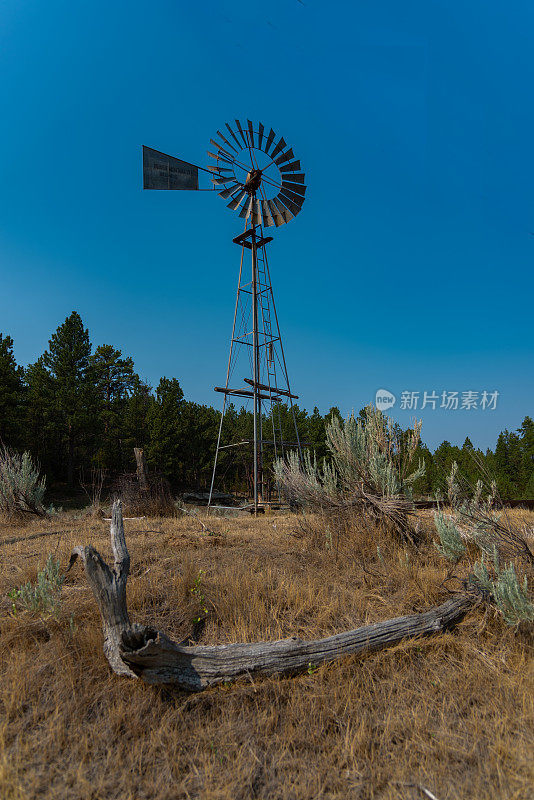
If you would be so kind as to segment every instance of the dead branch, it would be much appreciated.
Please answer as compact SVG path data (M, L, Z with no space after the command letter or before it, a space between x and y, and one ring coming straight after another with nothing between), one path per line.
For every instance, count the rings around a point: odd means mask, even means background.
M15 537L7 539L0 541L0 546L11 545L20 542L33 540L38 538L51 536L56 535L63 535L67 532L63 531L47 531L45 532L40 532L31 534L24 536Z
M191 511L184 506L186 505L182 503L177 506L183 513L195 519L201 526L203 531L208 533L210 535L217 536L219 534L211 529L200 519L196 513Z
M254 675L293 674L348 655L380 650L408 638L428 636L453 628L479 600L471 594L459 594L427 612L399 617L320 639L307 641L294 638L249 644L243 643L215 646L185 646L172 641L163 633L153 628L130 623L126 605L126 586L130 562L125 540L120 501L115 501L112 514L111 541L115 559L114 568L110 569L95 549L89 546L75 548L71 556L69 570L78 556L83 560L88 580L101 612L104 635L104 651L114 672L131 677L140 677L150 684L175 684L188 691L199 691L211 686L232 681L240 677Z

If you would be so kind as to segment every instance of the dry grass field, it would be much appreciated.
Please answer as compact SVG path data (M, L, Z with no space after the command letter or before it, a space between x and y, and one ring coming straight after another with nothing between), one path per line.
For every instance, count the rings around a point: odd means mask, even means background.
M20 610L14 616L8 591L34 578L52 551L65 567L74 544L92 544L109 559L109 523L65 514L44 523L0 524L0 660L0 797L4 800L63 797L72 800L177 800L181 798L303 800L315 798L400 800L425 797L422 786L440 800L525 800L533 797L534 688L531 634L509 629L491 610L479 606L453 632L430 639L411 641L378 653L346 659L297 677L250 680L189 695L171 688L158 688L112 675L103 654L99 614L79 563L68 573L57 618L44 619ZM447 598L446 566L429 543L417 557L376 532L356 530L332 551L299 529L297 516L271 514L261 518L210 519L209 524L219 535L207 535L193 518L126 520L125 527L132 563L128 597L131 620L153 624L178 640L191 636L204 606L208 613L199 642L218 643L299 636L313 638L430 607ZM60 532L46 537L27 538L45 530ZM534 523L534 515L523 514L525 522Z

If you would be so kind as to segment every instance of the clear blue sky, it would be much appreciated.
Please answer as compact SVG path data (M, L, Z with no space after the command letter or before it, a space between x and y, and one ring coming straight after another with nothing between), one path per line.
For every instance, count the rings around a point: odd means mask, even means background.
M100 2L0 0L0 166L0 331L13 335L18 362L26 365L44 352L49 336L74 308L80 312L95 344L110 343L133 356L139 375L154 384L161 375L178 377L189 400L218 404L212 387L224 380L239 251L230 241L242 224L215 193L141 191L141 144L205 165L210 136L228 119L248 117L273 127L292 145L308 175L308 195L300 218L276 231L269 258L293 385L307 408L359 410L383 387L399 397L402 391L500 391L496 411L422 411L423 437L432 447L445 438L460 445L468 434L477 446L493 446L500 429L517 427L526 414L534 415L533 333L534 197L533 165L534 7L531 2L484 0L320 2L316 0L274 0L270 2ZM414 415L397 404L390 413L404 424Z

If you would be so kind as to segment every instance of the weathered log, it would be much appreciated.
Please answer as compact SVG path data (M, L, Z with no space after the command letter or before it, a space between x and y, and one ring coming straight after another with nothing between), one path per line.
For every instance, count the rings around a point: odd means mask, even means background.
M126 606L126 585L129 568L129 557L125 541L120 501L113 504L111 536L115 565L112 571L93 547L77 547L73 552L69 569L79 555L83 560L87 576L102 615L104 634L104 651L113 670L118 674L141 678L151 684L175 684L188 691L199 691L210 686L252 675L293 674L347 655L382 649L408 638L428 636L453 628L478 601L475 596L460 594L425 612L399 617L320 639L307 641L294 638L249 644L242 643L214 646L186 646L172 641L163 633L153 628L130 623Z

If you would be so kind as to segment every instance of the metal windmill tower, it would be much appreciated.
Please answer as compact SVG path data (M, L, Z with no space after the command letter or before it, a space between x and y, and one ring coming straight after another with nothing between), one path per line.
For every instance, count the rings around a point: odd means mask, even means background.
M237 291L225 384L214 388L224 396L209 498L211 506L221 450L242 447L252 449L252 507L255 512L281 499L264 472L264 457L268 449L272 457L284 457L287 448L301 450L293 402L297 397L291 390L274 298L266 249L273 237L264 234L264 228L284 225L301 211L306 190L305 179L300 163L282 137L278 138L272 128L267 132L262 123L254 124L249 119L244 126L236 119L234 128L227 124L224 132L217 130L217 139L211 139L212 151L207 151L212 163L205 169L143 146L144 189L199 189L199 172L210 174L212 186L228 202L227 207L238 212L245 229L232 240L241 250ZM253 402L253 438L238 442L222 442L223 424L228 401L232 397ZM282 403L289 403L293 433L287 442L282 417ZM234 388L235 373L247 386Z

